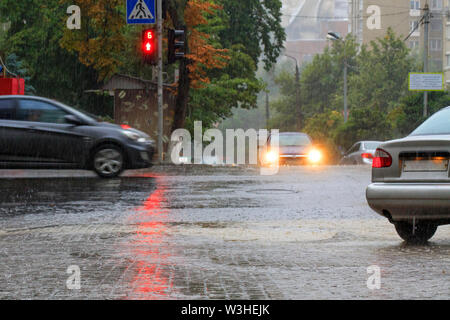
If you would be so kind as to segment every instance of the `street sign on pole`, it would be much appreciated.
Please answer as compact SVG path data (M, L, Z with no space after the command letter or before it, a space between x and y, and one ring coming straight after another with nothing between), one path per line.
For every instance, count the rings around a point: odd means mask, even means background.
M127 0L127 24L156 24L156 11L155 0Z
M409 91L445 91L444 80L444 73L409 73Z

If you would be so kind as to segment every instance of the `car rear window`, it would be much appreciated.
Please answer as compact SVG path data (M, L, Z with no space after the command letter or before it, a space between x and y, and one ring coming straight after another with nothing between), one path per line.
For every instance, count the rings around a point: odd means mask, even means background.
M0 120L12 120L14 116L14 101L10 99L1 99L0 102Z
M379 147L380 143L373 143L369 142L371 143L364 143L364 146L366 150L375 150Z
M414 131L411 135L433 135L446 134L450 134L450 107L435 114L426 121Z

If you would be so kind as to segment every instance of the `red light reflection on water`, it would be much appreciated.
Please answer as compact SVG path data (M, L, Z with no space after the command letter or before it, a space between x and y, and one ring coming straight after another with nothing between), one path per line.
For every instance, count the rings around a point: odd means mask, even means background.
M166 201L164 188L159 186L148 198L141 207L136 208L136 215L132 217L132 222L136 224L136 233L131 244L132 249L131 253L136 260L132 269L137 270L133 278L131 286L133 290L129 298L136 299L167 299L172 288L172 284L168 276L170 255L167 241L165 239L168 231L166 225L161 221L166 218L169 211L163 207Z

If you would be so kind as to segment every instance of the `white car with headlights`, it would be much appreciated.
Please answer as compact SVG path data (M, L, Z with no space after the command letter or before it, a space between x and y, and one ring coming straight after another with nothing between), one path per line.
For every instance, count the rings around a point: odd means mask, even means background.
M263 165L271 165L278 164L282 165L287 164L320 164L323 159L322 153L318 148L314 147L312 140L306 133L296 132L283 132L276 135L270 135L265 146L260 153L260 163Z

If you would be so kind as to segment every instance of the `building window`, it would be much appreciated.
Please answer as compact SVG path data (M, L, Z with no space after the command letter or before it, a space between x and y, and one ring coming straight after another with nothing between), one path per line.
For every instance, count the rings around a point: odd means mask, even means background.
M446 36L447 40L450 40L450 25L447 25L446 28Z
M443 61L441 60L432 60L433 66L435 70L442 70L443 68Z
M414 31L412 30L418 31L418 23L420 22L416 21L410 21L410 32Z
M442 0L432 0L431 3L431 9L442 9Z
M431 39L430 42L430 50L434 51L438 51L442 49L442 40L436 39Z
M411 0L410 2L411 10L420 10L420 1L418 0Z
M447 54L446 57L446 66L449 67L450 67L450 54Z
M409 42L409 47L411 50L419 48L419 41L417 40L412 40L410 41Z
M432 20L431 23L431 30L434 31L442 31L442 21L438 20Z

